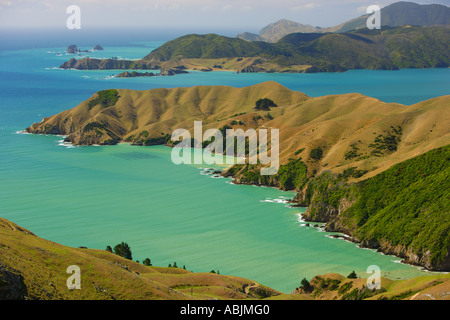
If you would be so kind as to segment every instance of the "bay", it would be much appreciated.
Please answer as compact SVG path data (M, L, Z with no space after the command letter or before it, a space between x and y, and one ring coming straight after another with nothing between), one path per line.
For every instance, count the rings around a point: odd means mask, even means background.
M101 249L125 241L131 246L134 261L149 257L154 265L163 266L174 263L196 272L219 271L224 274L246 277L287 293L298 287L302 279L329 272L346 275L354 270L363 278L369 265L379 265L382 275L395 279L427 274L417 268L399 263L398 258L359 248L353 243L331 238L317 228L308 227L298 219L304 208L291 208L285 202L295 194L268 188L230 184L231 180L202 174L205 165L174 165L170 160L170 149L162 146L136 147L131 145L75 147L64 145L61 137L20 134L21 130L42 118L76 106L100 90L110 88L126 88L140 90L162 87L213 85L247 86L265 81L276 81L293 90L301 91L311 96L358 92L389 102L411 104L449 93L450 69L383 71L356 70L343 73L296 74L238 74L231 72L195 72L169 77L131 78L115 78L110 76L122 71L94 71L60 70L57 66L71 57L64 53L65 47L20 50L3 50L0 55L0 216L29 229L40 237L66 245ZM136 46L110 47L88 55L103 58L116 56L121 58L138 59L160 45L162 41L149 41Z

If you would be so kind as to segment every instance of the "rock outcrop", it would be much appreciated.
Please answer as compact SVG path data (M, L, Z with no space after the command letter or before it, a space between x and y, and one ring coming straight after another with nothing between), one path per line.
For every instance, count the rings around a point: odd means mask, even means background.
M69 45L66 50L66 52L70 54L74 54L79 52L79 50L76 45L72 44L74 45Z

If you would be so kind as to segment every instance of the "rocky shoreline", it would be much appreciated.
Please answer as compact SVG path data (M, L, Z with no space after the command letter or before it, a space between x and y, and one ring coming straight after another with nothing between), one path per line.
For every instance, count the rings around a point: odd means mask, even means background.
M361 240L355 236L355 232L348 226L339 219L340 215L354 204L354 199L342 198L339 207L335 208L331 205L324 202L317 202L312 201L309 205L304 201L304 196L306 189L298 191L297 195L289 202L292 207L300 207L307 208L307 211L301 215L302 219L305 223L305 226L319 228L326 232L342 234L340 235L331 235L331 237L349 241L356 244L361 248L372 249L382 254L394 256L400 259L402 263L421 268L428 271L439 272L447 272L449 269L447 256L447 262L444 261L440 266L433 265L430 261L430 251L422 255L418 254L408 247L400 245L392 245L387 240L381 241L373 240ZM279 187L272 185L265 185L261 183L255 183L241 182L232 175L226 171L222 173L223 176L233 178L232 184L254 185L258 186L275 187L281 190ZM318 211L314 215L310 215L312 211ZM321 226L316 223L325 223Z

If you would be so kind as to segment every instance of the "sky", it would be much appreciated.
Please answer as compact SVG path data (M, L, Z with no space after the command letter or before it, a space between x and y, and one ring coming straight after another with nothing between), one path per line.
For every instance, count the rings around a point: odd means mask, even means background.
M80 27L85 30L91 28L149 28L160 29L173 28L204 30L227 29L253 32L257 33L260 29L268 24L284 18L315 26L326 27L333 26L366 13L366 8L371 5L377 5L383 7L397 1L391 0L321 0L317 1L305 0L106 0L0 0L0 29L12 29L16 28L27 29L52 28L59 29L67 28L66 21L70 15L66 12L69 5L77 5L80 9ZM450 0L415 0L420 4L428 4L435 3L450 6Z

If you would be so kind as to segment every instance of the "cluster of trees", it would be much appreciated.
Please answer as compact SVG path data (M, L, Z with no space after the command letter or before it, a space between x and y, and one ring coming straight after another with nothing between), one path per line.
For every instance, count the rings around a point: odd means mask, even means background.
M173 265L171 264L168 265L169 268L179 268L176 262L174 262ZM186 269L185 265L183 265L182 269L186 270Z
M108 251L120 256L126 259L132 260L132 254L130 246L127 243L123 242L118 244L112 248L109 246L106 247L106 251Z
M121 242L113 247L112 249L109 245L106 247L106 251L113 253L122 257L126 259L132 260L132 252L130 247L127 243L123 242ZM152 266L151 260L149 258L145 258L142 263L146 266ZM139 262L138 259L137 262Z
M114 246L114 248L108 245L106 248L106 251L113 253L122 257L126 259L132 260L132 252L130 247L127 243L123 242L120 243ZM142 262L143 265L148 266L152 266L151 260L149 258L145 258ZM171 264L168 265L169 268L178 268L178 266L176 262L174 262L173 265ZM182 268L182 269L186 270L186 268L184 264ZM139 262L138 260L135 262Z
M323 157L323 151L321 147L317 147L317 148L312 149L310 153L310 158L311 158L317 161L321 160Z
M119 99L119 95L117 90L113 89L107 89L109 90L104 90L97 92L97 97L93 99L88 102L89 109L90 109L99 104L101 104L101 106L105 108L110 106L114 106L118 100Z

